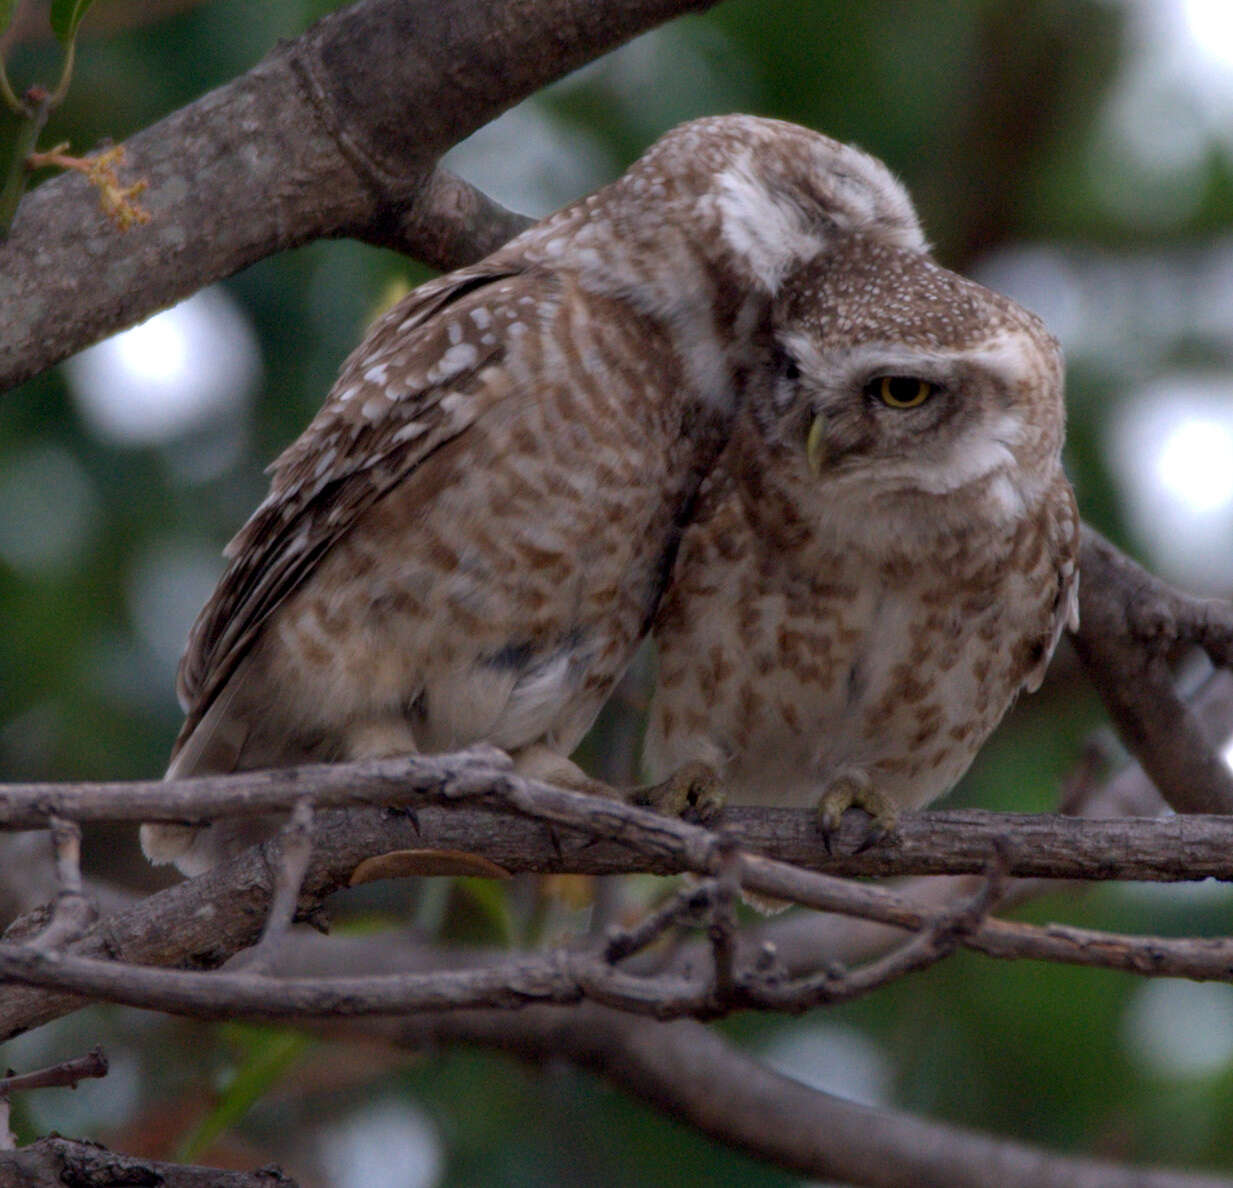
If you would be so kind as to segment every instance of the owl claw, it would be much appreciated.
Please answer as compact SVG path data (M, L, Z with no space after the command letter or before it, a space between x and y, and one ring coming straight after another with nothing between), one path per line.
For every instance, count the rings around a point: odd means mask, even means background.
M859 854L879 844L894 832L897 820L897 810L894 802L872 787L868 777L863 773L851 773L837 779L819 801L818 816L823 842L828 854L834 854L833 843L839 834L845 812L851 808L862 809L871 818L853 852Z
M653 808L667 815L678 816L692 815L705 822L715 817L724 806L727 794L718 774L714 769L703 763L687 763L675 771L665 780L659 783L633 789L630 796L632 803Z

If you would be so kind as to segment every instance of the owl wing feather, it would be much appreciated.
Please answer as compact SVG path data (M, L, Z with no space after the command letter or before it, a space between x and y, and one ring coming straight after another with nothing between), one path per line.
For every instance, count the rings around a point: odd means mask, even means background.
M1048 561L1056 575L1056 588L1048 643L1041 660L1025 675L1022 688L1031 694L1041 686L1050 661L1063 632L1077 630L1079 623L1078 591L1080 577L1078 563L1080 540L1080 519L1073 491L1065 477L1059 473L1051 491L1042 505L1041 514L1045 519Z
M508 345L486 328L489 316L464 316L484 302L493 283L504 282L501 305L525 296L543 298L556 284L548 273L481 264L420 287L383 316L346 363L324 406L303 433L270 467L271 492L223 551L230 563L192 628L178 674L177 691L187 716L172 752L175 757L203 718L272 612L307 579L325 553L371 505L443 445L456 438L509 389L493 377ZM446 311L457 311L458 317L442 318Z

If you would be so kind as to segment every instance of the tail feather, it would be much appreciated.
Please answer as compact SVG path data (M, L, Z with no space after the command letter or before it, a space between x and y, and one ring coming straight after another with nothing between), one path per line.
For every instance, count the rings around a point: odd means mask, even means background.
M237 684L233 680L188 734L178 739L164 779L173 780L197 775L224 774L238 770L248 732L247 724L229 713ZM201 873L235 851L243 841L243 833L253 834L252 841L263 832L254 830L251 822L204 824L149 822L140 827L141 846L147 858L154 864L174 863L182 873L191 877Z

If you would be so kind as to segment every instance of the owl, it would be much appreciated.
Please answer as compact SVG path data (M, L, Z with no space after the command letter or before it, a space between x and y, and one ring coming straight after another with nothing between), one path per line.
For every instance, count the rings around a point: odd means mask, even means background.
M893 826L897 809L923 806L954 785L1021 689L1036 690L1064 626L1077 627L1078 514L1060 459L1065 424L1059 347L1037 318L1009 300L934 264L922 243L860 232L785 277L771 305L771 346L754 371L770 388L745 400L724 453L704 485L655 624L659 669L645 744L650 774L720 782L729 802L817 808L828 840L850 805L869 810L869 841Z
M507 749L521 772L576 787L594 786L567 760L650 627L698 495L745 401L783 394L768 370L781 366L771 334L773 304L806 264L859 239L910 247L919 234L909 199L884 166L860 151L794 125L741 115L697 120L668 133L614 183L550 216L481 262L421 286L382 317L350 358L317 417L273 465L270 493L226 549L227 567L192 629L177 684L186 719L175 743L167 777L447 750L482 741ZM150 823L141 830L146 855L196 874L251 837L247 826ZM758 409L759 424L783 411Z

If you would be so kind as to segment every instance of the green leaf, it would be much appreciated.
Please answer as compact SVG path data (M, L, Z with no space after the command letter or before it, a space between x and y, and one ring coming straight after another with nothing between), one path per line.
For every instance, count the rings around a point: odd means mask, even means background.
M50 21L54 34L59 42L66 47L71 44L76 35L79 24L94 0L53 0L50 12ZM9 3L12 7L11 0L0 0L0 3Z
M18 0L0 0L0 33L3 33L8 27L12 20L17 6Z
M236 1026L226 1030L244 1050L244 1057L214 1107L182 1143L177 1157L191 1161L212 1144L221 1134L235 1126L270 1088L278 1082L315 1042L310 1036L280 1028L252 1026Z

